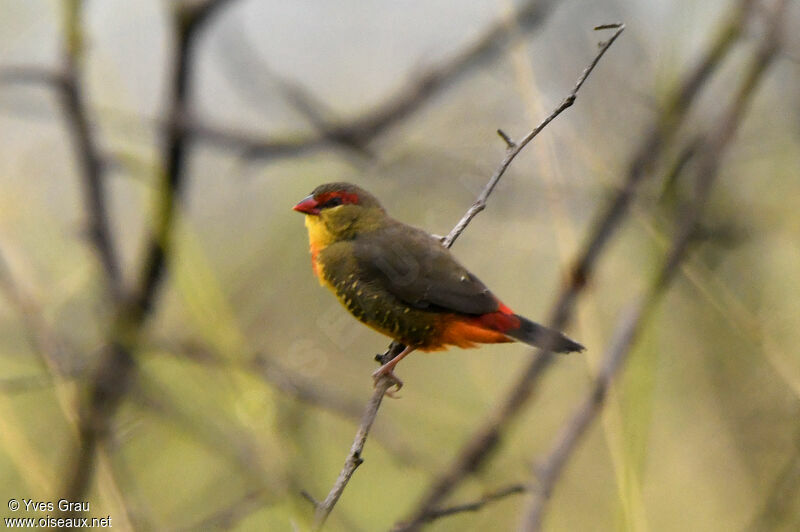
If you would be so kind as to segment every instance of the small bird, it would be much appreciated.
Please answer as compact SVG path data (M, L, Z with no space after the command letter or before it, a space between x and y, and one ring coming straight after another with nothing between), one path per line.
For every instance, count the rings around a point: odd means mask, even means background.
M375 330L407 346L400 354L373 373L375 384L383 376L389 377L399 390L403 382L392 372L397 363L414 350L427 351L441 350L453 345L463 348L475 347L475 343L494 343L518 341L557 352L581 351L585 347L560 333L516 314L499 300L480 280L461 265L437 238L420 229L405 224L390 217L375 197L364 189L349 183L340 182L320 185L308 196L294 206L294 210L305 214L305 224L308 231L313 272L323 286L328 287L353 316Z

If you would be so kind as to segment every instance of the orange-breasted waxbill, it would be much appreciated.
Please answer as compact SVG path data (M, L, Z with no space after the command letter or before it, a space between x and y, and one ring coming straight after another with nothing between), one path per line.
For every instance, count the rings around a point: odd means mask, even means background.
M464 348L480 343L493 343L517 341L558 352L581 351L583 346L560 333L517 315L500 301L479 279L458 263L438 239L421 230L391 218L374 196L356 185L345 183L322 184L292 208L305 214L305 224L308 230L313 270L322 285L327 286L354 317L381 333L405 345L407 349L373 373L374 380L386 374L400 387L402 383L393 373L394 366L413 350L430 351L445 349L449 344Z

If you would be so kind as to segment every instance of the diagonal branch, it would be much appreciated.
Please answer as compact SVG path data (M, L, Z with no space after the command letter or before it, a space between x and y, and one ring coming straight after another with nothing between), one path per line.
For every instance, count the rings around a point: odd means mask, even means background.
M710 135L702 150L696 171L696 196L677 230L671 247L647 290L631 304L630 309L620 319L613 339L604 358L603 364L592 388L566 424L556 442L540 467L535 469L539 485L521 528L525 532L534 532L541 529L543 514L554 487L581 438L601 410L611 381L624 363L638 335L650 317L678 270L696 234L712 187L718 175L721 160L734 135L763 76L779 49L780 24L787 0L781 0L775 9L767 36L753 58L733 101Z
M481 509L488 504L508 497L512 495L521 494L531 490L528 485L520 484L514 484L502 489L494 491L485 495L477 500L467 503L463 503L432 511L426 518L427 523L428 522L444 517L466 512L475 512Z
M574 103L578 92L602 56L624 30L624 25L618 24L611 26L604 26L600 29L612 27L617 30L608 41L602 45L601 49L593 60L580 76L574 88L556 109L517 144L513 143L505 133L499 132L507 144L506 155L484 188L476 201L443 241L443 245L448 249L476 215L484 209L488 198L512 161L549 123ZM320 530L338 500L356 469L363 461L360 457L370 428L374 421L383 396L391 386L391 380L384 376L378 382L374 392L368 403L364 416L344 465L336 481L324 501L316 505L315 528ZM387 362L399 354L405 346L394 341L385 354L380 358L382 363Z
M550 327L559 330L563 329L571 316L577 298L585 287L600 255L626 215L639 185L659 160L665 144L674 136L687 115L689 108L706 82L730 51L734 43L741 37L753 0L739 0L738 7L714 39L708 51L688 73L683 82L669 94L664 109L636 151L629 166L625 181L615 196L603 210L574 266L568 283L562 289L551 312ZM501 434L516 418L533 395L536 384L553 360L553 354L545 350L538 350L513 387L463 446L455 459L446 470L434 479L427 491L408 518L396 525L396 530L417 530L431 512L440 506L449 494L470 474L476 471L487 459L500 440Z
M227 506L195 521L191 525L178 527L171 530L171 532L191 532L199 530L229 530L234 528L240 522L250 515L264 508L269 502L264 489L255 489L246 493Z
M334 389L320 386L298 373L280 365L270 356L262 352L241 354L237 359L244 362L240 368L251 373L273 389L298 402L329 413L351 422L359 423L363 417L362 404ZM399 461L419 467L426 467L418 464L430 461L416 452L396 427L385 425L373 431L373 438ZM168 346L167 352L178 353L183 357L194 362L211 366L215 369L231 369L222 365L226 363L207 346L201 346L188 343ZM15 383L8 383L12 389ZM21 383L23 390L26 383ZM0 380L0 391L3 385Z

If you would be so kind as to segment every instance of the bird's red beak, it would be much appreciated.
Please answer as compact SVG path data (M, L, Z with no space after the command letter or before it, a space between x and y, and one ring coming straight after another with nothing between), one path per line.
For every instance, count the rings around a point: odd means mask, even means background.
M293 210L307 214L319 214L320 210L318 207L318 202L310 195L298 203L293 207Z

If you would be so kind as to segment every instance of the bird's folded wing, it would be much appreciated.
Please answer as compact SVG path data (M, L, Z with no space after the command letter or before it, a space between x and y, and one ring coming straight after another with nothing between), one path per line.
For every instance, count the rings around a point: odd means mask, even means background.
M400 224L390 226L356 238L354 242L354 256L360 270L369 277L382 284L385 289L408 304L418 308L426 308L478 315L499 310L499 302L483 283L457 262L438 240L421 230Z

